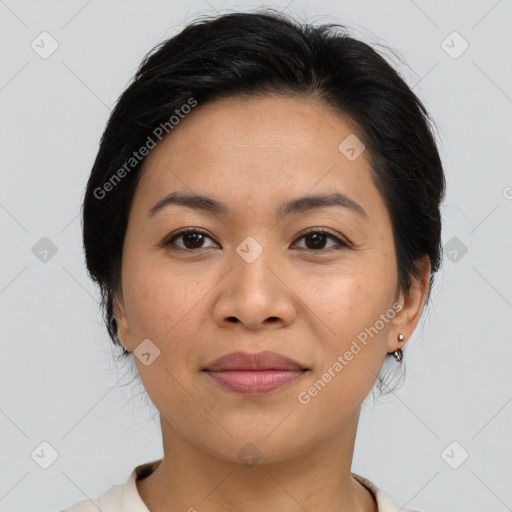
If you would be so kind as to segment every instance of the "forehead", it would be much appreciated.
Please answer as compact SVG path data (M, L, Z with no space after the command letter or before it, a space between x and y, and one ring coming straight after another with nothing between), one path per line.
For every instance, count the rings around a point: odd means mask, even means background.
M194 148L189 147L190 153L196 154L196 150L209 153L214 157L244 155L248 153L271 154L275 159L277 153L286 157L311 155L318 157L318 153L327 151L326 157L337 159L340 155L338 145L344 137L358 130L350 119L330 109L327 105L312 98L302 98L286 96L249 96L251 97L237 96L220 99L197 107L186 116L158 149L171 148L194 142ZM156 158L159 151L155 151L150 158Z
M323 103L312 98L278 97L241 97L237 96L218 100L196 107L175 126L172 132L148 154L137 193L144 201L157 200L166 193L176 190L218 197L236 207L250 204L261 207L263 202L280 203L288 196L292 197L319 192L339 191L366 205L366 211L383 209L384 205L371 177L370 157L364 152L354 160L349 160L338 146L348 137L362 137L355 124Z

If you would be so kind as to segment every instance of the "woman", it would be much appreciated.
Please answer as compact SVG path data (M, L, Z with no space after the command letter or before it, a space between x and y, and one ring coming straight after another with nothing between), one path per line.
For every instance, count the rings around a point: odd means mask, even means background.
M144 387L161 416L164 458L135 467L126 483L114 486L95 501L80 502L67 511L227 511L389 512L401 510L390 495L365 478L350 471L361 404L375 384L386 357L402 365L403 348L417 326L442 258L440 208L445 188L444 174L426 109L394 69L370 46L348 36L342 25L309 26L268 10L255 13L233 13L196 21L148 55L111 115L87 186L83 212L84 245L89 273L101 288L107 329L114 343L133 356Z

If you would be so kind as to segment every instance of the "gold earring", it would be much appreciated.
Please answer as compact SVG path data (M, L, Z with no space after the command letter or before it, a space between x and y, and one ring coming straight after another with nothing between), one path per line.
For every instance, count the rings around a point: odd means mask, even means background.
M403 360L403 350L402 348L398 348L393 354L397 361L400 362ZM400 342L404 341L404 337L403 334L400 333L397 338L399 342Z

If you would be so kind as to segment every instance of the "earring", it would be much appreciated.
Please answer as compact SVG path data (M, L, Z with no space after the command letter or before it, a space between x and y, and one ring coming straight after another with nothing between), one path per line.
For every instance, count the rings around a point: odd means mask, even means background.
M403 350L402 348L398 348L393 354L397 361L400 362L403 360ZM399 342L400 342L404 341L404 337L403 334L400 333L397 338Z

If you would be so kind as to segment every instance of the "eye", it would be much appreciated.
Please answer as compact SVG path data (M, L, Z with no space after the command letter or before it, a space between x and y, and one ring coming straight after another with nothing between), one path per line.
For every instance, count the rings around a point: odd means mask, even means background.
M305 238L306 244L305 250L311 250L314 252L329 252L333 250L337 250L341 248L345 248L349 247L348 243L343 241L329 231L322 228L313 228L301 234L299 240ZM335 242L334 246L325 248L326 239L330 239Z
M203 231L197 228L188 228L178 232L163 242L163 246L176 246L170 248L175 248L183 250L189 250L191 251L206 248L203 244L206 239L213 239ZM183 238L182 243L183 245L176 244L175 241Z
M204 243L206 239L213 240L206 232L198 228L187 228L175 233L162 242L162 246L174 249L188 251L198 250L210 247L215 247L215 245L205 246ZM327 252L350 246L345 242L324 228L312 228L302 234L297 240L305 239L306 247L299 248L317 252ZM326 241L329 239L335 243L329 247L325 247ZM181 240L180 245L175 242Z

